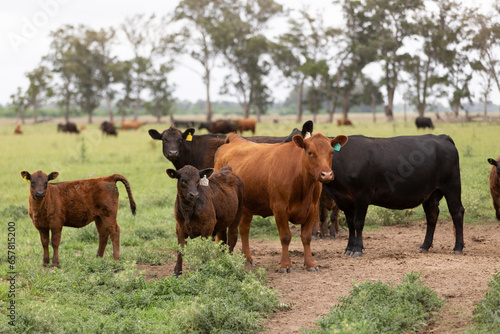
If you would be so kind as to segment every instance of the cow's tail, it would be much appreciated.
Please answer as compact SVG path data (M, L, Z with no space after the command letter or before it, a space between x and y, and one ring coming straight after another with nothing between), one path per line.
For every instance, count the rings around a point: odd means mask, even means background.
M113 176L116 184L117 181L121 181L124 185L128 194L129 201L131 210L133 215L137 214L136 213L136 204L133 198L130 185L127 179L123 176L118 174L114 174Z

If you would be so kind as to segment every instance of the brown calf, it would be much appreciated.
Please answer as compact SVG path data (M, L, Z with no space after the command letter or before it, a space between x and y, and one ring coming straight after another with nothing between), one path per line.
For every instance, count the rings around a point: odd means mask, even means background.
M326 237L329 235L332 239L336 237L336 234L339 230L338 215L340 210L333 199L328 196L325 192L321 192L318 214L316 220L313 227L312 234L313 236L321 238ZM328 232L328 212L332 210L330 217L331 224L330 229L330 235Z
M15 129L14 132L16 134L21 134L23 133L21 129L21 125L18 124Z
M178 170L166 169L168 176L177 180L177 195L175 205L176 231L179 245L185 245L188 237L192 239L199 236L207 238L216 237L229 245L229 251L232 252L236 244L238 236L238 226L242 211L242 201L244 185L242 180L232 172L232 168L228 166L214 173L212 168L200 170L192 166L188 165ZM182 256L179 252L174 272L177 277L182 271ZM227 228L229 233L225 233Z
M315 271L319 270L313 258L310 246L312 229L318 210L319 199L322 187L321 183L332 181L334 177L331 167L332 163L333 147L344 145L347 141L347 137L342 135L330 139L318 133L305 140L301 135L294 135L292 142L276 144L259 144L253 143L233 133L227 136L226 144L221 146L215 154L215 170L227 165L232 166L235 173L243 180L245 187L243 199L243 211L239 228L242 241L242 250L248 261L253 264L249 246L249 233L251 221L254 214L264 217L274 215L282 246L282 252L280 264L280 272L286 273L291 271L291 264L288 252L291 236L288 222L301 225L301 238L304 249L304 263L307 271Z
M496 216L497 219L500 220L500 156L495 160L489 157L488 161L492 166L489 177L490 193L492 198Z
M120 256L119 244L120 228L116 221L118 206L118 190L115 182L120 181L124 184L127 191L132 212L135 216L136 206L131 191L129 183L125 177L117 174L96 178L55 183L47 183L58 177L59 172L53 172L48 175L39 170L32 174L22 170L21 175L25 180L30 182L29 213L34 225L39 231L44 251L43 264L48 266L49 260L49 230L51 234L51 242L53 249L52 266L59 266L59 256L58 249L60 244L62 228L66 226L80 228L95 220L99 238L99 244L97 255L102 257L110 235L112 242L114 259L118 260Z

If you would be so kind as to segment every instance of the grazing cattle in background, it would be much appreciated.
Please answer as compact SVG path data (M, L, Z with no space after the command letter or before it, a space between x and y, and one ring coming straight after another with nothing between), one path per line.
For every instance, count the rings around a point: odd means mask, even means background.
M180 169L186 165L191 165L199 169L210 168L214 168L214 156L217 149L225 142L226 136L210 134L202 135L194 135L196 129L190 128L183 132L173 127L171 127L161 133L154 129L149 129L149 134L153 139L162 141L163 145L163 153L166 158L173 163L176 169ZM307 133L312 133L313 127L312 121L308 121L304 123L302 130L294 129L289 137L270 137L264 136L248 137L249 140L262 143L275 143L291 141L294 134L301 134L305 137Z
M243 134L244 131L252 131L252 135L255 135L256 124L256 120L251 118L247 118L247 119L236 119L238 130L241 133L239 134Z
M211 122L208 131L213 134L227 134L232 132L236 132L238 128L237 126L237 122L233 120L216 120L218 121Z
M490 193L493 201L493 205L495 210L496 219L500 220L500 156L495 160L489 157L488 161L492 166L489 177Z
M17 125L16 126L16 127L14 131L15 134L21 134L23 133L21 129L21 125L19 124Z
M338 233L339 229L338 215L340 211L334 200L327 195L324 191L321 192L319 206L318 215L312 230L312 235L321 238L325 237L330 236L332 239L336 237L336 233ZM331 225L329 230L328 228L328 218L330 218ZM328 215L329 211L331 211L330 217Z
M214 173L212 168L200 170L189 165L178 170L170 169L165 170L169 177L177 180L177 193L175 206L176 231L179 244L185 246L187 238L204 237L216 237L229 245L229 252L232 252L237 242L238 234L238 225L241 217L244 186L243 181L233 173L231 167L227 166ZM182 273L182 254L178 252L177 262L174 270L176 277Z
M294 136L292 142L269 145L253 143L233 133L227 136L226 143L217 150L215 157L215 169L217 170L227 165L231 166L234 172L243 180L245 187L243 198L243 211L239 228L242 241L242 250L246 257L247 261L253 264L249 246L249 231L253 215L259 215L263 217L274 215L282 246L282 254L280 264L280 273L291 272L291 266L288 250L291 239L291 235L288 222L301 225L301 238L304 249L304 265L309 272L319 270L313 258L310 246L312 229L318 210L318 203L321 191L321 183L331 181L334 177L331 167L333 147L344 145L347 140L346 136L340 135L333 139L329 139L321 134L316 134L305 140L301 135Z
M140 128L143 125L147 124L147 122L128 121L127 121L124 122L123 121L120 129L123 130L136 130Z
M75 133L79 134L80 132L78 129L76 124L71 122L69 122L65 124L59 123L58 126L58 132L64 132Z
M183 120L172 120L173 126L177 128L189 128L194 127L196 122L195 121Z
M109 136L112 135L117 136L117 133L115 125L111 122L105 121L101 123L100 128L103 134L105 134Z
M352 122L348 119L337 119L337 125L340 126L353 126Z
M428 128L433 129L434 129L434 126L431 118L422 116L420 116L416 118L415 122L417 129L423 128L422 129Z
M445 196L456 233L455 244L452 254L462 254L464 245L463 234L463 222L464 210L461 200L461 186L459 162L459 155L452 139L446 135L427 135L419 136L405 136L389 138L372 138L361 136L349 136L349 141L341 151L334 153L332 164L335 179L331 182L324 184L323 190L334 199L338 206L345 214L349 230L349 239L345 254L354 257L362 255L363 244L362 233L368 206L373 205L391 209L408 209L422 204L427 220L427 229L424 241L418 252L428 251L432 247L435 228L439 213L439 201Z
M129 184L126 178L118 174L103 177L54 183L47 183L58 177L59 172L53 172L48 175L40 171L31 174L26 171L22 171L21 176L30 183L29 214L34 225L40 234L44 252L43 259L43 264L48 266L49 260L49 230L51 234L51 242L53 249L52 266L59 266L59 254L58 249L60 244L62 228L66 226L79 228L87 225L91 222L95 221L99 237L99 244L97 255L102 257L109 237L111 237L113 248L113 259L118 260L120 256L119 242L120 230L116 220L118 207L118 190L115 183L119 181L124 184L128 194L130 207L135 216L136 207Z

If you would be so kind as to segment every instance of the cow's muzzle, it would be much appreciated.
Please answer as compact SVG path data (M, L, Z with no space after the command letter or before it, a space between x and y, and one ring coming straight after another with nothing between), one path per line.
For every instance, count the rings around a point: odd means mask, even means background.
M333 171L328 171L330 172L321 172L319 179L320 182L325 183L332 181L333 181L334 178Z
M33 196L35 200L40 200L44 198L45 196L45 192L35 192Z
M179 154L177 150L169 150L167 154L167 158L171 159L175 159L179 157Z

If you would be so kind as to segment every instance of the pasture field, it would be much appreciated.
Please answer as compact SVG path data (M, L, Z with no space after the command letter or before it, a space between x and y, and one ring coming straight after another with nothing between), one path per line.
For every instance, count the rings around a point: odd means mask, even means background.
M102 137L97 124L87 125L80 135L57 133L55 124L23 125L23 135L14 135L14 125L1 124L0 129L1 154L0 159L0 215L2 219L0 230L2 250L0 254L0 332L170 332L190 329L193 321L211 328L206 319L215 314L220 317L217 321L224 323L230 318L239 324L258 324L266 313L290 307L279 302L279 291L267 289L264 269L273 272L278 265L279 255L274 256L275 267L264 267L257 270L248 278L242 279L241 257L235 256L233 260L224 260L228 282L224 282L225 287L242 283L244 289L256 291L259 297L249 293L238 298L231 296L224 299L222 286L201 277L189 278L208 289L198 295L178 282L187 280L166 280L153 286L154 277L141 275L141 268L155 266L160 267L175 260L176 242L175 221L173 212L177 183L166 175L165 169L174 167L162 154L160 141L151 140L147 132L151 127L161 131L170 126L165 124L149 124L136 131L120 132L118 137ZM121 261L112 261L112 248L109 242L103 259L95 259L98 241L94 222L82 229L64 228L60 250L60 268L43 268L40 238L28 215L29 185L19 176L22 170L60 173L57 182L119 173L128 178L137 206L137 216L131 214L124 187L119 182L120 204L117 221L121 228ZM462 201L465 208L465 225L470 226L495 223L488 183L490 166L485 159L500 155L499 136L499 125L492 123L437 123L435 130L417 130L412 122L381 123L361 122L354 127L339 127L335 125L316 123L314 131L330 136L359 134L378 137L431 133L451 135L460 154L462 186ZM399 211L370 207L367 218L367 231L378 231L383 225L410 224L423 221L425 216L421 208ZM7 233L9 221L15 223L16 320L19 327L15 330L7 325L9 285L9 273L7 253ZM278 242L276 227L272 219L256 217L252 226L252 238L261 242L269 241ZM302 128L300 123L262 123L257 126L257 135L287 136L294 127ZM440 205L440 221L448 221L447 228L452 228L444 198ZM205 302L213 291L220 293L221 304ZM164 297L176 289L193 298ZM228 308L241 316L235 318L224 313ZM164 269L169 272L158 276L169 276L173 270L173 264ZM251 242L252 251L258 249L258 243ZM231 276L227 268L233 268L236 276ZM250 325L250 331L258 330L258 325ZM196 305L208 305L203 311ZM207 252L194 249L194 254ZM198 261L194 260L190 263L194 268ZM182 320L174 323L173 318Z

